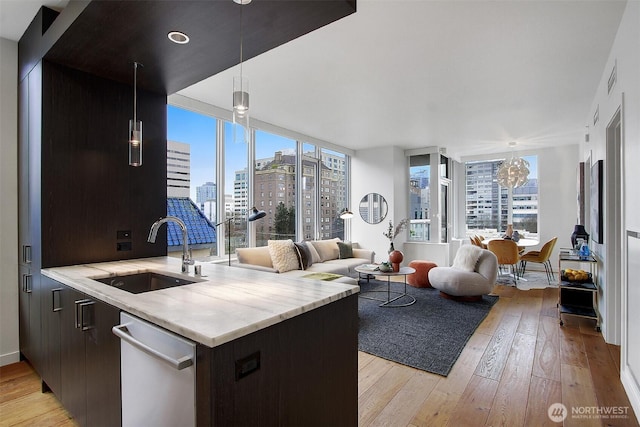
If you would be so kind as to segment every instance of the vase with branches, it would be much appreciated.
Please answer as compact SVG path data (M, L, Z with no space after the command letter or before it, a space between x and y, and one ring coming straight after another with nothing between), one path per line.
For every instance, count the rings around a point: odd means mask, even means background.
M395 250L394 246L393 241L398 234L404 230L409 222L410 221L406 218L398 223L394 228L392 221L390 219L387 232L383 232L383 235L389 239L390 243L390 247L388 251L390 253Z

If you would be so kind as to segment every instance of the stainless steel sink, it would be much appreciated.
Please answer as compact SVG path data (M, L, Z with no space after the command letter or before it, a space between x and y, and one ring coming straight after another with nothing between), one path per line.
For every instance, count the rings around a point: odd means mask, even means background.
M134 273L136 274L112 276L104 278L95 278L94 280L125 291L136 294L195 283L195 280L191 280L169 276L153 272Z

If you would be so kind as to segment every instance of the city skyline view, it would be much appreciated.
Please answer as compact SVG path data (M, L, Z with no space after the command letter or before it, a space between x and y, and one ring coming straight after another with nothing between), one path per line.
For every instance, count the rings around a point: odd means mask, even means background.
M209 182L216 182L216 131L217 119L213 117L169 105L167 105L167 140L189 144L191 149L190 163L191 183L190 198L196 201L196 187ZM225 194L233 195L234 188L235 173L247 167L247 144L229 142L225 147ZM279 150L285 153L295 152L295 141L281 136L268 133L260 130L256 130L256 159L273 157L273 153ZM226 140L231 141L233 137L233 124L226 121L224 131Z

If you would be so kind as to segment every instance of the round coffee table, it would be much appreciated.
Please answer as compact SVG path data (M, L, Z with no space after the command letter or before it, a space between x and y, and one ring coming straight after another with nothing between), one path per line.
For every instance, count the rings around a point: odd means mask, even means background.
M399 272L389 272L373 271L369 268L365 268L364 266L359 266L354 269L360 274L380 276L387 276L387 290L373 290L360 292L360 297L381 302L380 307L405 307L413 304L417 301L412 295L407 294L407 283L406 279L408 275L415 273L415 269L411 267L400 267ZM390 278L393 276L404 276L404 291L392 291ZM370 293L386 293L386 299L376 298L372 296L364 295ZM394 303L402 298L409 299L409 302L405 303Z

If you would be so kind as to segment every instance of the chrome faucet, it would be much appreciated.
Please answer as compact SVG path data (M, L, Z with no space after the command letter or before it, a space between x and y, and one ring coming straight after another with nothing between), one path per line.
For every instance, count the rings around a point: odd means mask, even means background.
M195 262L192 258L188 243L188 236L186 224L179 218L174 216L168 216L160 219L152 224L147 241L150 243L155 243L158 230L161 225L170 221L177 223L182 232L183 249L182 260L182 273L188 273L189 265L193 265Z

